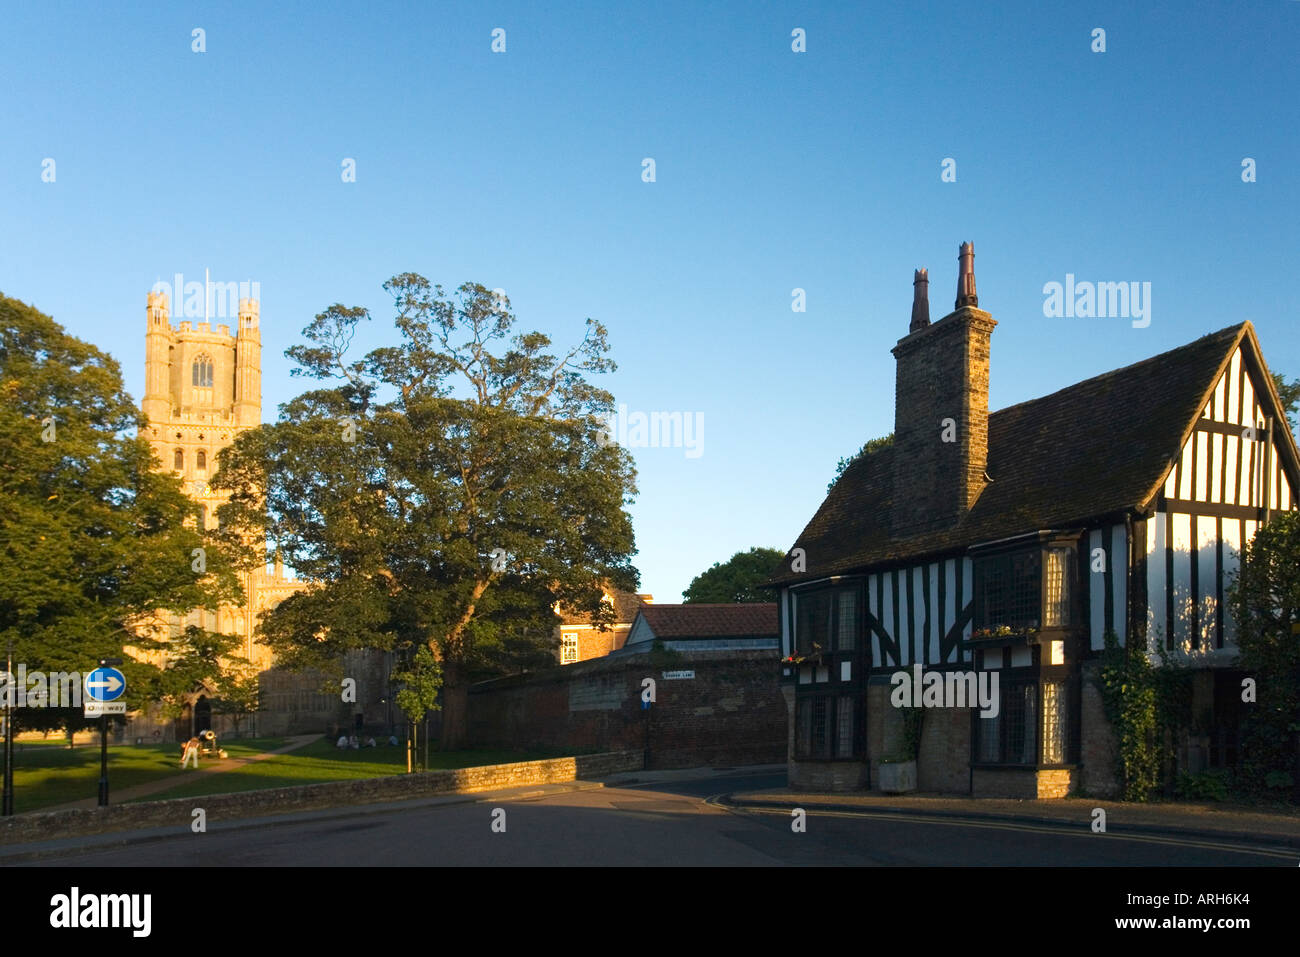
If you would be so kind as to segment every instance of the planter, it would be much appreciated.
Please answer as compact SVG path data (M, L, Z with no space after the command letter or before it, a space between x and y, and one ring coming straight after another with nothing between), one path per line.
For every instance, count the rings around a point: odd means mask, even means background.
M880 763L878 767L879 783L879 790L888 793L903 793L916 790L917 784L917 764L915 760L902 762Z

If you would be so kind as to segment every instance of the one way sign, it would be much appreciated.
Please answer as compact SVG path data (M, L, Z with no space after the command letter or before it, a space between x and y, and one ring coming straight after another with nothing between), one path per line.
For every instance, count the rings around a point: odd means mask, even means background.
M100 667L89 673L85 680L85 689L88 698L93 701L105 702L117 700L125 692L125 679L121 672L115 668L109 667Z

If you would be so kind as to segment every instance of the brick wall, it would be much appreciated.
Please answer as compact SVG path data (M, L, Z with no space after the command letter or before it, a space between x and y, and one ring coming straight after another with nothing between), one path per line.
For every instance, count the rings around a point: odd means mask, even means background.
M975 768L973 772L973 796L979 798L1043 799L1067 797L1075 779L1076 771L1069 769L997 768Z
M775 656L771 650L684 653L668 663L650 654L625 655L577 663L537 674L484 682L470 688L468 730L470 747L568 748L599 750L644 749L649 735L649 769L782 763L788 754L787 708L778 685ZM641 681L648 676L656 680L656 701L648 712L641 707ZM694 679L664 679L664 671L694 671Z
M925 709L918 762L918 791L969 794L970 786L971 709Z
M1080 761L1079 778L1080 789L1083 794L1094 797L1115 798L1121 793L1116 766L1118 751L1113 729L1106 717L1101 693L1095 682L1101 666L1097 659L1083 662L1081 669Z
M970 508L986 483L989 366L991 333L996 324L988 313L969 307L957 310L937 322L902 339L892 351L897 360L893 465L895 488L908 490L906 495L896 496L891 509L891 525L896 536L916 534L948 526ZM950 417L955 423L954 441L941 441L940 422Z

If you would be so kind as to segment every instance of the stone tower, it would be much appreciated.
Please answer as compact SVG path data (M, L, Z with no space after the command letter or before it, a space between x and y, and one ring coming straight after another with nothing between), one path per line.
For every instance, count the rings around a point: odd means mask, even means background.
M238 299L238 330L232 336L228 325L183 321L173 328L169 318L168 294L151 291L146 299L146 379L142 410L148 420L147 437L162 467L178 474L184 489L198 504L197 515L207 529L215 527L218 507L226 498L208 488L208 480L216 472L218 455L244 430L258 426L261 420L261 350L258 301L250 298ZM258 614L304 586L302 582L287 577L278 560L273 569L260 568L243 576L246 602L241 606L195 611L186 616L167 616L166 629L174 636L190 623L243 638L241 655L262 669L272 666L270 651L252 640Z

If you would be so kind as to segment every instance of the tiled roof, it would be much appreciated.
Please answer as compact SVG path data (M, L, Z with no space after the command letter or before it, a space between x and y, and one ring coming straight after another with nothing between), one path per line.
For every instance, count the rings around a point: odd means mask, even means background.
M897 446L886 446L859 459L847 468L794 545L805 550L806 572L793 573L787 556L767 584L785 584L935 555L1038 530L1067 527L1147 505L1161 485L1221 371L1250 325L1242 322L1177 349L1079 383L1052 394L989 414L987 473L992 478L968 513L952 527L901 539L890 537L890 511L894 495L893 468ZM908 482L923 485L932 477L917 473Z
M640 613L658 639L714 638L723 637L765 637L779 635L777 605L773 603L687 603L683 604L655 604L642 606Z

